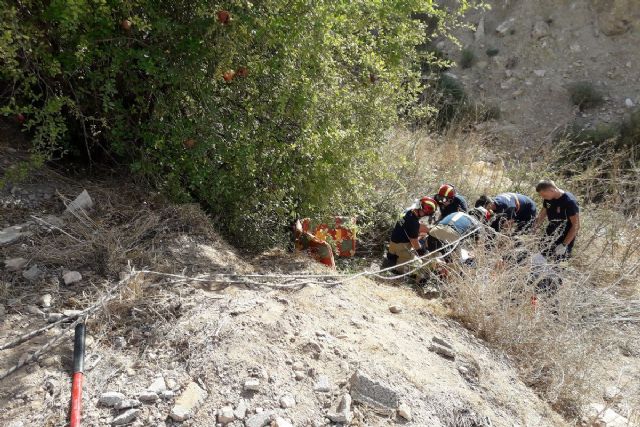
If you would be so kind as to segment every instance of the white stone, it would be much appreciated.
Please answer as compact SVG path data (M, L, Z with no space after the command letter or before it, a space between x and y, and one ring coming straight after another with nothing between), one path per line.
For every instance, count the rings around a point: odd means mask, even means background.
M63 274L63 280L65 285L69 285L78 282L82 280L82 276L79 272L75 271L69 271Z
M113 407L121 403L125 398L125 394L118 392L106 392L101 394L98 401L99 404L110 407Z
M194 382L190 382L187 386L178 399L170 413L170 417L175 421L184 421L193 415L198 406L207 398L207 392Z
M40 269L37 265L33 265L27 270L23 271L22 275L26 280L31 281L36 281L42 275L42 271Z
M245 381L244 385L244 389L250 391L259 391L260 389L260 384L258 379L249 379Z
M297 361L292 364L292 369L295 371L304 371L305 369L305 364L299 361Z
M74 213L79 210L87 210L93 207L94 203L86 189L85 188L67 207L66 212Z
M532 37L536 39L540 39L549 35L550 29L549 25L544 21L538 21L534 23L531 35L532 35Z
M496 28L496 33L501 36L503 36L507 34L512 28L515 23L515 18L511 18L508 20L503 22L499 25Z
M135 399L125 399L112 406L116 409L120 410L134 408L141 406L141 402L139 400Z
M629 420L625 417L619 414L613 410L604 405L598 403L594 403L588 406L587 415L593 420L602 424L604 424L604 427L629 427Z
M142 402L149 403L156 402L159 398L158 394L156 392L150 391L143 391L145 392L141 392L138 396L138 399Z
M327 416L330 420L336 423L345 424L349 424L353 417L351 410L352 399L350 394L346 393L342 397L339 403L333 412L328 412Z
M546 74L546 70L541 69L539 70L534 70L533 73L538 77L544 77Z
M82 312L82 310L63 310L63 312L62 314L67 317L75 317L79 316Z
M175 393L173 391L169 390L164 390L160 393L160 397L165 400L173 399L175 397Z
M5 268L10 271L17 271L22 270L24 266L25 267L28 262L28 260L24 258L20 257L15 258L7 259L3 262L5 263Z
M289 421L286 419L282 417L276 417L276 418L273 422L272 426L275 427L293 427L293 424Z
M285 395L280 398L280 404L281 408L286 409L294 407L296 404L295 398L293 396L289 395Z
M16 225L12 226L0 230L0 245L7 245L13 243L21 238L27 234L26 231L27 225Z
M247 410L247 404L245 400L241 399L234 411L234 415L237 419L241 420L245 419Z
M32 305L30 305L26 307L26 311L30 314L35 315L44 315L44 312L38 308L39 307Z
M317 381L314 386L314 391L319 392L328 392L330 391L330 387L329 378L325 375L320 375Z
M162 376L159 376L153 381L149 387L147 387L147 390L152 392L159 393L166 390L167 388L166 382Z
M625 101L625 106L628 108L633 108L635 104L634 103L630 98L626 98Z
M41 307L48 308L51 306L52 296L49 294L45 294L41 296L40 297L38 301L38 302Z
M613 402L620 399L621 395L621 389L615 386L610 386L605 389L603 396L604 400L608 402Z
M234 421L235 417L233 408L230 406L225 406L218 411L217 420L221 424L225 425Z
M135 420L141 411L139 410L141 409L130 409L119 415L112 420L112 425L121 425L128 424Z
M245 427L262 427L266 425L271 419L273 413L269 411L263 411L256 414L248 418L245 422Z
M412 421L412 416L410 407L405 403L403 403L399 405L398 410L398 415L408 421Z

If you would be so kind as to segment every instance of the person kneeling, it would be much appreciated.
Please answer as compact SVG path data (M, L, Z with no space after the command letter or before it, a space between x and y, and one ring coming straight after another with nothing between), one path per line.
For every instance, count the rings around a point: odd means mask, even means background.
M482 207L478 207L471 210L469 214L463 212L459 212L451 214L442 219L436 226L429 230L427 240L427 247L429 252L435 252L442 248L442 253L455 254L456 261L461 259L461 244L462 240L475 234L481 228L481 224L489 219L490 216L488 211ZM453 258L448 254L445 259L450 262Z

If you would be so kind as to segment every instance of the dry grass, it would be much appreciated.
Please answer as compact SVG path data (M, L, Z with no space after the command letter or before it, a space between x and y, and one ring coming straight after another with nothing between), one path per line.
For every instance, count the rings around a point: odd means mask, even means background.
M396 132L389 152L404 154L409 160L395 169L405 185L396 185L393 194L397 206L403 206L416 197L433 192L443 182L453 183L472 205L476 197L482 194L494 195L501 192L514 191L529 195L541 203L533 188L538 179L551 177L584 200L594 200L593 196L608 189L607 198L582 204L582 226L572 260L563 266L545 266L543 275L551 275L562 281L556 293L544 294L536 291L541 269L531 264L531 255L539 252L540 236L530 236L522 240L500 237L495 246L476 245L473 250L477 258L477 268L466 268L459 271L445 284L450 314L493 346L509 354L518 364L522 379L570 419L579 419L585 403L599 396L603 362L615 364L613 358L632 343L640 340L640 289L637 278L640 261L640 228L637 221L638 186L630 185L628 173L618 173L615 166L621 164L619 156L612 156L585 169L572 171L571 178L565 178L550 168L558 151L539 152L537 159L512 159L506 167L499 154L487 151L488 141L478 134L454 131L442 137L433 137L424 133ZM628 399L632 401L640 396L640 390L629 390ZM531 297L538 293L538 303L534 308Z

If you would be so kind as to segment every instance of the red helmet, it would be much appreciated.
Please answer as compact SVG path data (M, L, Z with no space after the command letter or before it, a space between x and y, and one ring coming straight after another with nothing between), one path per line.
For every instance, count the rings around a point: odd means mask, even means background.
M442 185L441 185L438 191L438 196L439 196L443 198L451 199L455 197L456 195L456 191L454 187L452 185L448 184L444 184Z
M426 215L431 215L435 213L437 209L438 205L438 203L432 198L427 196L420 198L420 205L421 209L425 212Z

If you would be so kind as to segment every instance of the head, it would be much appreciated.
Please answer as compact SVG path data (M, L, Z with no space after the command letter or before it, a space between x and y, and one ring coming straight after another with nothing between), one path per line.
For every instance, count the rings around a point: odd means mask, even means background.
M488 210L494 211L496 207L494 200L490 197L485 195L483 195L479 197L479 198L475 203L475 208L479 208L480 207L484 208Z
M456 195L456 190L454 186L450 184L443 184L439 189L437 194L435 198L438 203L443 206L448 206Z
M492 212L483 207L479 206L481 207L476 207L469 212L470 215L474 217L480 221L484 223L488 223L490 221L492 214Z
M426 196L420 199L418 213L420 217L429 216L433 215L436 211L438 207L438 204L435 199L430 197Z
M556 199L562 195L562 190L559 189L553 181L549 180L540 180L536 186L536 191L543 199L548 200Z

